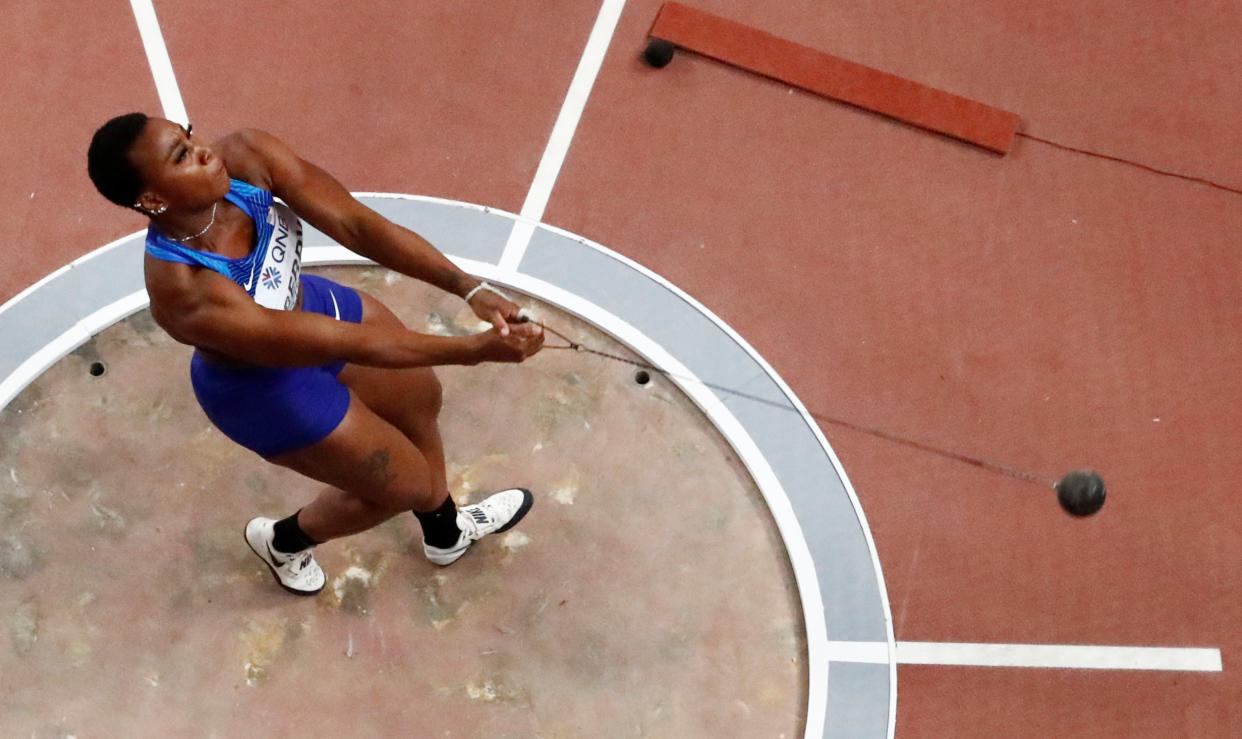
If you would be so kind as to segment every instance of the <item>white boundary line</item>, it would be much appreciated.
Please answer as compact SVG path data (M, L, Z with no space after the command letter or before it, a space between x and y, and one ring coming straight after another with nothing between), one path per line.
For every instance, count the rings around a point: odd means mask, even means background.
M499 267L508 272L515 272L543 215L554 186L625 5L625 0L604 0L573 78L520 213L523 219L515 221L499 261Z
M131 5L155 83L165 118L174 122L184 125L189 122L164 39L158 22L152 0L130 0Z
M1221 672L1223 668L1220 650L1216 648L1075 645L897 642L898 661L902 664L1042 668Z
M1224 670L1219 648L1187 647L1151 647L1084 645L912 642L898 641L896 645L897 664L982 667L1036 668L1219 672ZM888 645L883 642L829 641L828 646L829 659L834 662L881 664L888 662Z

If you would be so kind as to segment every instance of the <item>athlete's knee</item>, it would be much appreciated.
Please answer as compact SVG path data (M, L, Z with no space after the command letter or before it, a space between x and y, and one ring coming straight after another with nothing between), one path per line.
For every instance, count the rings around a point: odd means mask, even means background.
M443 392L441 384L433 371L429 368L421 368L413 371L418 373L418 381L412 384L410 395L405 400L403 428L408 432L417 432L427 425L436 422L443 406Z

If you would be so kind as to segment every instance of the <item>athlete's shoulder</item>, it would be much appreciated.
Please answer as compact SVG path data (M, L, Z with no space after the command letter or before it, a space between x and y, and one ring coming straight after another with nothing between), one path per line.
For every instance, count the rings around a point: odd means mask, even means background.
M231 178L242 181L259 188L270 191L275 180L274 172L280 165L281 156L287 147L274 136L262 130L251 128L244 128L223 136L212 143L212 148L225 164Z

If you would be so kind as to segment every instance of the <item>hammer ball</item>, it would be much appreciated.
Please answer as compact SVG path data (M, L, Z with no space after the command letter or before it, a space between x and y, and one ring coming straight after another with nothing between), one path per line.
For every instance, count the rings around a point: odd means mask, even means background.
M1099 511L1105 503L1106 495L1105 483L1100 475L1090 470L1074 470L1062 477L1055 487L1060 505L1068 513L1077 517L1091 516Z
M662 68L668 65L674 57L675 45L667 40L652 38L649 41L643 53L643 59L650 66L656 68Z

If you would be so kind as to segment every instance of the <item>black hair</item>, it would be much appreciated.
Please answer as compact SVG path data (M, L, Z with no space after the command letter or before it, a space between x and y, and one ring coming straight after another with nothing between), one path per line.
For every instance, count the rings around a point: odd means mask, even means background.
M147 124L149 117L139 111L111 118L94 133L88 152L88 173L97 190L111 202L127 207L133 207L144 186L140 173L129 157L129 152Z

